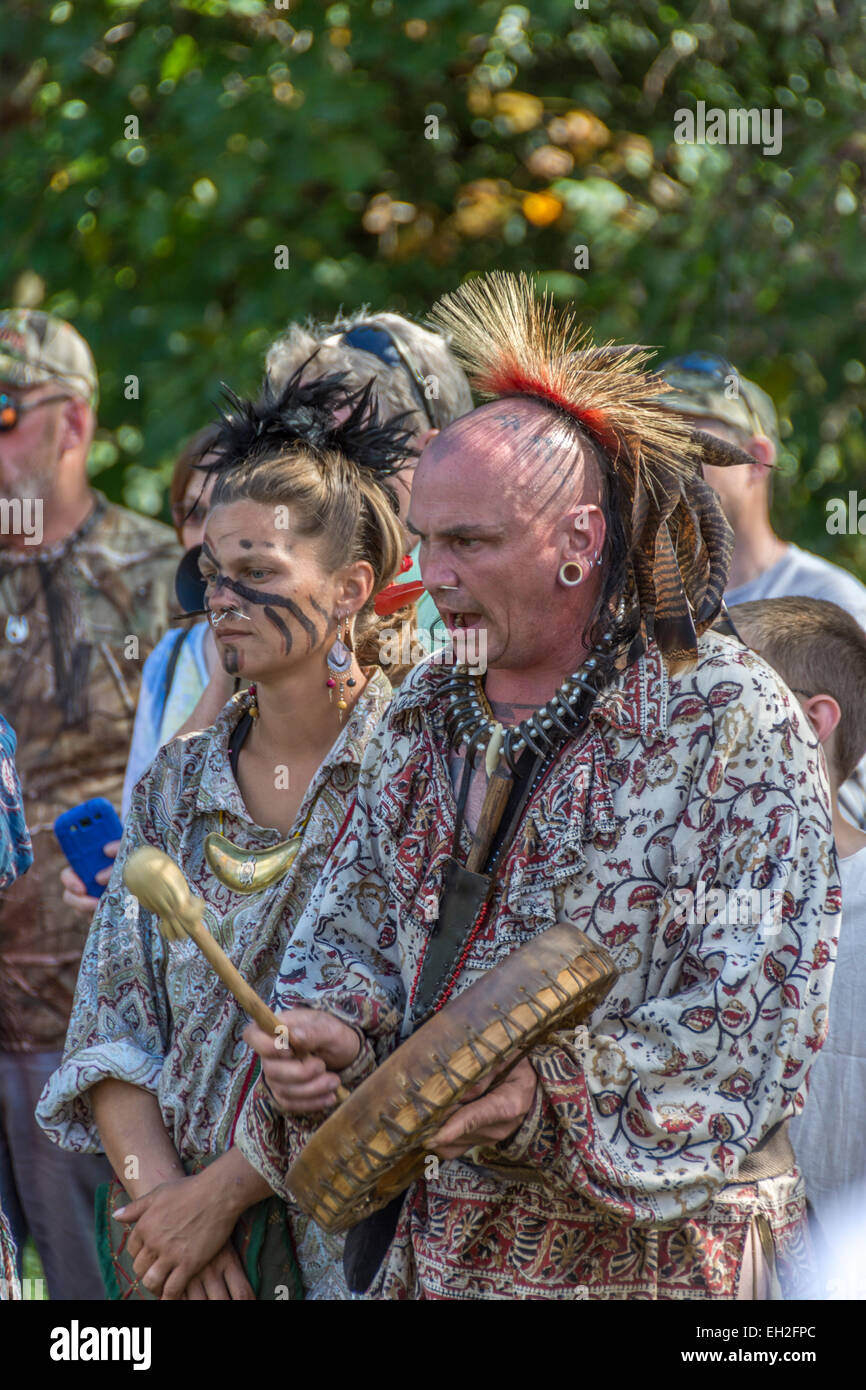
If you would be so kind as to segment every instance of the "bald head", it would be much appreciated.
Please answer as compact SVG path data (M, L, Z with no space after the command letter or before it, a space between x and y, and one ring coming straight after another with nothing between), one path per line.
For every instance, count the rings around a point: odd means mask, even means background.
M519 508L522 515L533 515L558 506L564 511L577 502L599 503L603 491L598 449L587 435L564 413L522 396L485 404L447 427L426 447L420 467L437 470L443 463L459 461L485 484Z
M421 540L421 575L448 625L485 627L489 668L522 670L572 670L600 590L600 565L607 530L602 505L604 482L596 447L567 416L530 399L514 398L489 403L447 427L423 452L416 471L408 526Z

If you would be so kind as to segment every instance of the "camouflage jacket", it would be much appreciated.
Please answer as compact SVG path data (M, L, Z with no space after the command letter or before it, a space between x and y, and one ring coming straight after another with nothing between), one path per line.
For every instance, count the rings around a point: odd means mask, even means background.
M181 552L167 526L109 503L97 493L95 509L75 534L52 548L0 552L0 711L14 723L18 738L17 765L22 785L24 813L33 838L34 866L28 874L0 894L0 1051L55 1050L63 1046L78 967L90 923L63 903L59 874L66 861L52 831L59 813L97 795L119 806L143 663L170 621L175 569Z

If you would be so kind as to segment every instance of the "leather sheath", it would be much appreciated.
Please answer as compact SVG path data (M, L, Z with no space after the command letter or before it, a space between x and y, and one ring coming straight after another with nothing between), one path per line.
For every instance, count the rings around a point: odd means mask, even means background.
M488 875L472 872L450 855L446 862L440 899L439 916L428 941L411 1014L413 1031L430 1015L460 956L464 944L490 891L492 881Z
M792 1170L796 1160L789 1136L789 1120L785 1119L770 1129L767 1134L742 1162L737 1175L736 1183L751 1183L786 1174Z

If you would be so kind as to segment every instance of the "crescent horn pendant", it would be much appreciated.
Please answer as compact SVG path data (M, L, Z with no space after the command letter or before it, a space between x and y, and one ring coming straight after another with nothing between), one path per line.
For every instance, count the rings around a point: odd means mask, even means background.
M237 893L246 894L255 893L271 886L288 873L301 844L299 835L268 849L257 851L242 850L218 832L212 832L207 835L204 845L205 857L216 878L223 884Z

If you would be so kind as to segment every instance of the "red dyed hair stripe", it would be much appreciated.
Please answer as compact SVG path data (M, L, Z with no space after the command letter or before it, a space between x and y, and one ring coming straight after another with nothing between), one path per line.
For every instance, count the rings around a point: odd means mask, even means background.
M557 391L541 378L531 376L517 368L510 368L487 374L479 383L481 389L496 396L519 395L530 395L549 402L564 410L591 432L605 449L616 450L618 442L616 434L609 426L603 412L587 407L576 406L567 396Z

